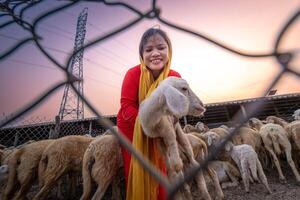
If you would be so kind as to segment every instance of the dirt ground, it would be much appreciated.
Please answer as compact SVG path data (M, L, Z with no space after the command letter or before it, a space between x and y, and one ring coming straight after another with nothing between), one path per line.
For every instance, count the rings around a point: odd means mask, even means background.
M223 190L226 200L295 200L300 199L300 187L297 183L295 178L290 168L286 162L281 161L282 167L283 172L287 180L287 184L281 184L279 181L278 174L275 168L271 168L268 170L264 170L268 180L271 189L273 193L268 195L267 191L263 185L259 183L250 184L250 192L248 193L245 192L242 182L239 183L241 184L237 187L228 188ZM105 200L111 199L111 191L107 191L107 193L105 196ZM124 195L126 191L122 191L123 199L125 199ZM198 197L194 199L199 199Z
M266 170L265 168L265 173L267 177L270 187L273 193L272 194L268 194L265 188L262 184L258 183L250 184L250 192L248 193L245 192L242 182L238 187L229 188L224 190L225 199L232 200L295 200L300 199L300 187L297 183L295 178L290 168L287 163L283 163L282 168L284 174L287 180L287 184L281 184L279 181L278 174L276 169L272 169Z
M240 186L229 188L223 190L226 200L295 200L300 199L300 186L298 185L290 167L286 163L282 162L282 168L283 172L287 180L287 184L280 184L277 172L275 168L273 168L266 170L265 168L265 173L267 177L270 187L273 193L268 195L267 191L263 185L259 183L250 184L250 192L248 193L245 192L242 182L240 182ZM107 191L103 199L108 200L112 199L111 186ZM37 191L37 185L31 189L31 191L27 197L32 198ZM122 180L121 187L122 199L125 199L125 184ZM80 199L82 191L82 187L81 186L77 192L77 196L73 199ZM53 190L47 199L57 199L54 191ZM200 199L196 197L195 199ZM213 192L211 195L213 196Z

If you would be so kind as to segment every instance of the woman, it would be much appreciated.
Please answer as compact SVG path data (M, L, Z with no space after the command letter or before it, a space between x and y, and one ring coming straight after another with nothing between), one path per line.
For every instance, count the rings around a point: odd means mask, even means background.
M147 138L143 133L138 119L136 121L140 102L146 98L157 86L162 80L169 76L181 77L179 73L170 69L172 50L171 42L165 32L156 28L150 28L142 36L139 47L140 64L128 70L123 81L120 101L121 107L117 116L117 125L120 131L132 142L134 147L136 148L158 168L165 174L165 165L160 153L156 147L156 139ZM163 189L139 164L135 159L131 160L131 154L124 148L122 148L122 153L124 162L125 174L127 189L127 199L147 199L151 200L156 199L165 199L165 194Z

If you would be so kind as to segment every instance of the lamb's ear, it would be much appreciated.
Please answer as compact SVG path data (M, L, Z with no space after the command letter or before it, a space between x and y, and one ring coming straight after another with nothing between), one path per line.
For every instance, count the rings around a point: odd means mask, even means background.
M166 103L170 113L179 118L180 118L183 116L187 115L189 103L187 97L186 97L176 89L175 88L171 86L167 86L166 90L164 91L164 95L166 99Z

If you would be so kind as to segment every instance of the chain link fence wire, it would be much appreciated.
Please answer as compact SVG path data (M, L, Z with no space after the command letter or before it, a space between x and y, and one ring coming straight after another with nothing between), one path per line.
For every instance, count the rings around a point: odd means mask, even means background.
M39 97L7 119L0 123L0 128L5 131L7 125L30 111L44 101L58 89L69 83L85 104L98 118L97 122L106 129L110 129L124 147L125 146L132 154L144 167L161 185L165 187L168 194L168 198L172 199L179 188L186 182L191 181L196 173L205 168L210 160L223 148L225 143L233 136L238 128L250 118L263 106L264 102L256 102L246 107L247 113L247 117L244 116L241 110L236 113L232 120L236 126L224 140L212 148L207 157L201 162L199 167L194 168L188 171L183 179L171 183L157 170L138 152L134 148L128 140L121 134L113 129L114 123L103 117L100 111L96 110L94 106L75 89L74 83L81 80L69 73L68 67L73 57L83 49L91 48L95 45L112 38L116 35L121 33L131 28L141 21L148 19L157 20L165 26L181 31L189 35L197 37L237 56L241 56L249 58L260 58L273 57L277 62L277 66L281 70L273 79L266 88L262 96L266 96L269 90L281 79L284 74L295 74L299 79L300 73L290 68L290 62L300 50L280 51L280 49L289 29L295 22L300 14L300 8L294 13L290 17L275 36L275 42L272 49L268 52L262 53L250 53L238 50L199 32L193 31L160 16L161 11L156 4L157 1L153 0L150 9L144 12L137 9L126 3L117 1L113 2L102 0L87 0L85 1L103 4L112 7L116 6L125 8L137 15L134 19L128 22L108 33L90 41L81 48L74 52L68 58L64 65L59 64L57 60L48 53L41 43L42 39L37 33L37 26L49 17L65 10L78 4L81 1L64 1L67 3L47 11L34 19L33 22L29 22L24 19L24 12L30 8L38 5L44 1L42 0L30 1L5 1L0 3L1 12L0 17L10 17L10 20L0 25L0 29L4 29L11 24L16 24L29 33L31 37L25 37L10 48L0 53L0 62L4 60L10 55L14 53L28 43L34 44L52 63L65 72L65 80L58 83L42 93ZM17 134L39 135L37 139L47 138L51 129L55 129L54 123L47 126L41 125L36 129L36 133L24 130L18 134L14 133L5 133L4 139L12 143L12 135ZM82 134L87 133L89 129L80 125L71 127L66 124L62 123L61 129L63 135L74 134ZM15 131L19 131L16 127Z
M77 120L71 120L60 122L57 116L55 121L44 122L47 121L42 118L36 117L24 120L23 121L22 116L15 121L5 126L0 129L0 144L4 145L8 147L13 146L17 146L31 140L35 140L36 141L51 138L57 138L66 136L71 135L89 135L93 137L100 135L106 131L104 127L97 123L97 119L89 118L91 119ZM110 118L115 118L114 116Z

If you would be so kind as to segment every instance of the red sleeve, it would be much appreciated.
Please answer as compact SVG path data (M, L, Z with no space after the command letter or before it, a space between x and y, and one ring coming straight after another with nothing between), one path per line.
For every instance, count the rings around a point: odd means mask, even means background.
M181 78L181 75L177 72L173 70L170 70L168 77L169 76L173 76Z
M128 122L129 123L134 125L138 112L138 98L139 78L139 73L135 73L138 71L136 70L129 70L126 74L123 81L122 85L121 96L121 110L122 118Z
M140 75L140 68L137 66L127 71L122 84L121 95L121 113L122 117L125 121L133 126L135 122L135 120L138 114L138 107L139 109L138 98L139 83ZM177 72L173 70L170 70L169 75L169 76L173 76L180 77L182 76Z

